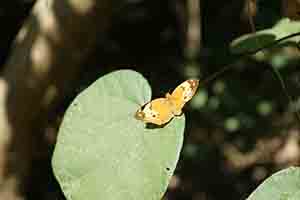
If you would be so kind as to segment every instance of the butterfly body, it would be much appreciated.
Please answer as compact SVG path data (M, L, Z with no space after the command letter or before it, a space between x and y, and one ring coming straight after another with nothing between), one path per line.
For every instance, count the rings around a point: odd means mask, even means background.
M189 79L182 83L177 87L175 89L171 94L169 93L166 94L165 98L158 98L151 101L147 103L136 112L135 117L140 120L144 121L146 123L150 123L158 125L162 125L170 121L174 116L182 115L182 109L187 102L193 97L197 89L199 84L199 80L195 79Z

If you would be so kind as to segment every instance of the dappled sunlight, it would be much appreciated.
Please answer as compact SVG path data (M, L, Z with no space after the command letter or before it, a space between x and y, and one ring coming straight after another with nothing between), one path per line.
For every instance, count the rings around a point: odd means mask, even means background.
M285 142L279 151L278 150L274 156L274 160L278 165L285 166L296 165L299 163L300 159L300 152L299 137L300 135L299 130L295 129L291 129L293 130L289 131L287 138L286 137Z
M49 40L43 35L39 35L36 39L32 45L31 52L31 57L30 55L32 65L31 67L32 72L35 76L38 79L44 79L48 74L50 70L50 67L53 62L53 50L55 49L51 49L51 45L49 45ZM37 80L31 79L31 81L37 81Z
M94 1L88 0L83 1L81 0L68 0L70 7L76 14L81 15L85 15L89 13L90 13L91 9L95 9L93 8L97 5L96 4Z
M46 1L40 1L35 5L33 13L36 16L37 22L39 25L41 33L45 35L44 37L45 37L53 42L53 43L58 44L64 39L62 38L63 34L62 31L65 29L62 27L60 27L59 22L59 18L55 15L54 8L53 6L54 2L53 0L48 0ZM42 8L43 12L39 12Z
M226 165L230 171L240 171L250 167L255 163L266 164L272 161L273 156L275 152L277 152L280 148L282 144L281 138L277 137L272 138L262 139L261 139L257 142L255 147L252 151L246 152L242 152L238 146L236 145L230 144L224 145L223 149L224 155L226 159Z
M25 40L29 31L29 29L28 31L29 27L25 27L21 29L16 37L15 42L18 44L23 42L24 40L24 38Z
M55 99L59 96L59 92L57 86L55 85L49 85L45 92L45 94L42 100L41 101L41 105L45 108L49 107L52 103L54 99Z

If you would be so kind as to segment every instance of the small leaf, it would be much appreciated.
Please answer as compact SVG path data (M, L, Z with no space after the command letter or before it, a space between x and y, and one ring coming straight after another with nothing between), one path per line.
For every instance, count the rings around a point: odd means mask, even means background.
M298 167L290 167L290 168L283 170L280 171L274 174L261 184L247 199L248 200L265 200L269 199L274 200L299 200L300 198L300 168Z
M294 21L287 18L283 18L271 28L255 32L255 33L243 35L232 42L230 47L232 52L232 53L239 54L243 54L249 52L254 52L254 51L271 44L278 40L293 34L298 33L300 32L300 22L298 21ZM298 36L292 37L281 42L280 44L287 43L287 44L296 46L299 44L297 44L300 40L300 35Z
M129 70L120 70L104 76L98 80L80 94L75 99L67 110L60 128L52 162L54 173L68 200L137 200L159 200L165 191L176 166L182 145L185 120L183 116L175 118L164 127L148 129L143 122L135 119L134 114L139 107L151 99L151 90L147 81L139 73Z
M233 54L241 54L251 52L253 52L261 48L274 42L276 37L271 33L266 33L266 31L262 31L264 32L258 32L244 35L236 39L232 42L230 47Z

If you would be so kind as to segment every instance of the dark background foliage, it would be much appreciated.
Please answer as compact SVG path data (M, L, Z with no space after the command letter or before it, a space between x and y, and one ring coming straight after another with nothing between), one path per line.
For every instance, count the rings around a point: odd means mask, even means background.
M284 167L299 164L298 126L299 124L290 108L290 103L269 65L247 58L234 63L232 68L213 80L200 85L199 93L185 110L187 119L185 143L177 169L164 198L172 200L187 200L245 199L267 176ZM47 130L41 130L40 134L46 138L43 144L48 146L47 152L41 152L33 167L28 195L29 199L64 199L52 174L50 162L57 129L65 109L76 95L99 77L116 69L127 68L133 69L143 74L150 82L155 97L161 96L190 76L205 79L228 64L237 59L229 53L228 47L231 41L241 35L253 31L249 19L253 20L256 30L270 27L279 19L283 17L280 0L268 1L262 0L255 2L254 14L245 11L245 1L236 1L232 0L220 1L202 0L200 14L201 26L201 38L197 52L191 57L187 56L186 37L188 23L187 0L169 0L165 1L153 0L128 0L114 16L113 24L108 34L99 36L97 47L86 60L75 90L70 91L62 104L52 113ZM9 54L9 48L15 36L35 1L12 0L0 2L0 19L3 28L0 33L0 63L3 64ZM300 77L298 63L292 63L280 71L288 87L288 93L296 99L299 97Z

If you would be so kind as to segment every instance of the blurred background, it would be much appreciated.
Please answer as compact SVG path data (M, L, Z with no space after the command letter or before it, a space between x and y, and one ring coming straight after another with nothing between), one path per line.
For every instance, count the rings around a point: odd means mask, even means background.
M133 69L141 73L149 80L155 97L162 96L187 78L207 79L230 63L231 67L214 79L200 84L198 92L191 102L185 107L186 122L185 142L177 168L164 198L166 200L211 200L230 199L237 200L244 199L267 177L280 169L300 163L299 130L300 121L296 117L294 112L300 102L300 70L298 61L284 63L280 69L280 73L287 87L285 92L269 64L249 58L238 59L228 51L230 42L244 34L272 27L280 18L287 17L296 20L300 17L300 2L283 0L245 0L241 1L231 0L216 1L208 0L126 0L119 10L115 13L108 34L97 36L97 45L85 60L79 76L61 102L48 114L46 127L36 133L40 141L39 149L33 160L29 181L27 181L26 192L27 199L33 200L64 199L59 187L52 173L50 162L58 128L65 110L75 96L102 75L118 69ZM12 43L24 21L29 14L35 1L31 0L12 0L0 2L0 19L2 26L0 34L0 62L2 67L9 55ZM296 47L288 51L299 58L300 54ZM286 91L291 97L293 102L287 98Z

